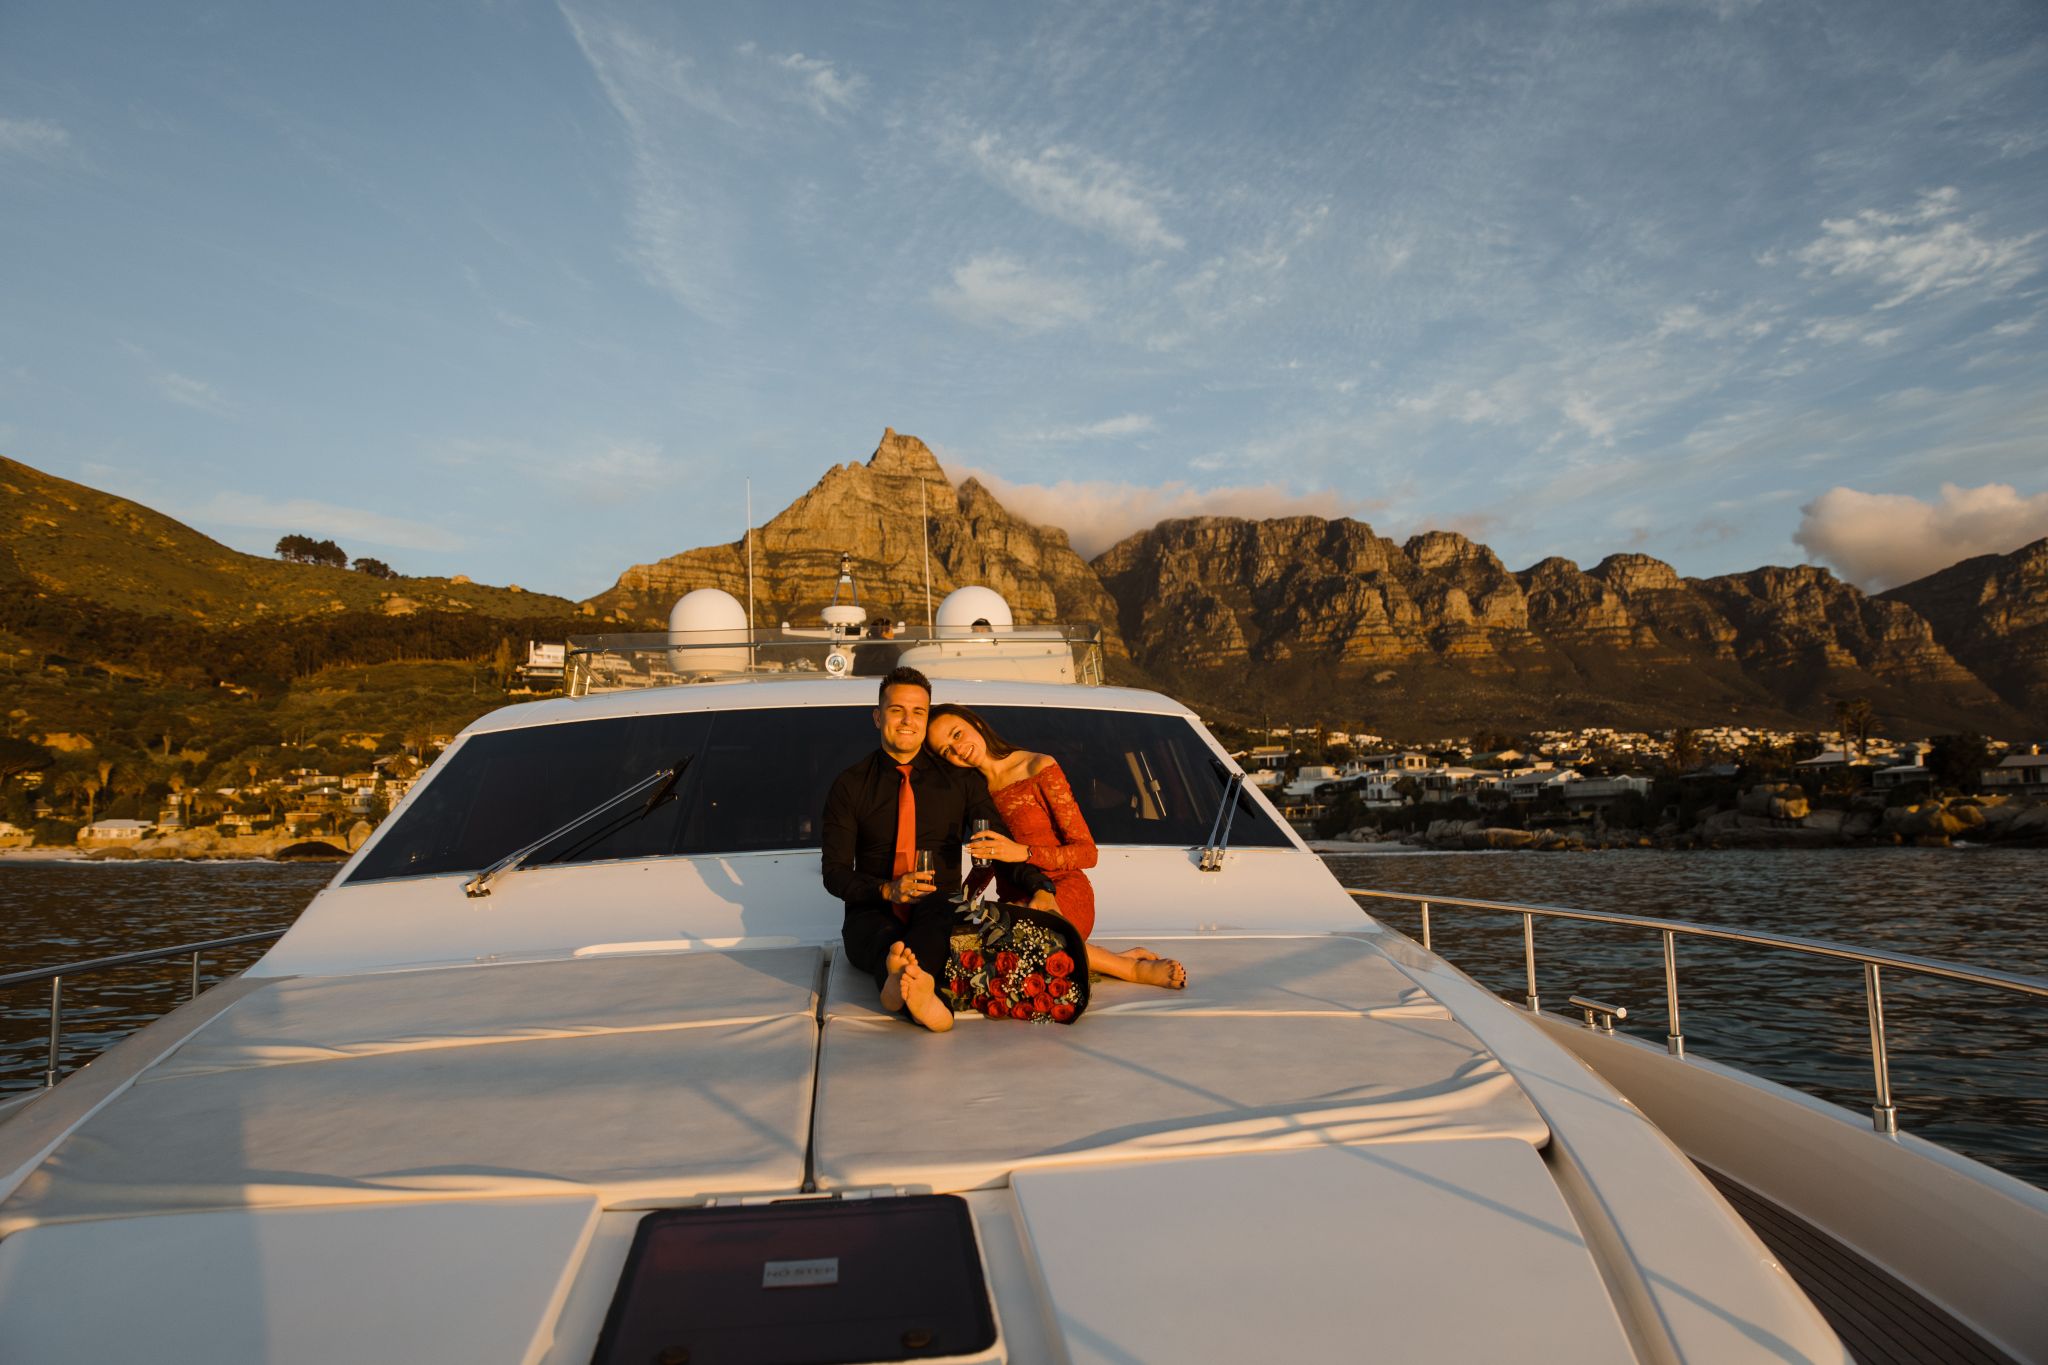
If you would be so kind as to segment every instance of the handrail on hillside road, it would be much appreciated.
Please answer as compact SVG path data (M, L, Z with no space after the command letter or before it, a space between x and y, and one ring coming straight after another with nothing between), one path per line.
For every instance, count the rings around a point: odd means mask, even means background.
M1680 936L1714 939L1860 963L1864 970L1866 1009L1871 1044L1875 1102L1872 1107L1873 1128L1884 1135L1897 1133L1897 1117L1890 1086L1883 1006L1881 971L1885 968L2048 999L2048 978L1970 967L1917 956L1858 948L1829 941L1735 929L1683 920L1347 887L1353 897L1418 905L1422 947L1433 951L1430 914L1433 906L1515 915L1522 917L1526 1006L1533 1014L1541 1009L1536 980L1534 925L1536 917L1583 921L1638 929L1661 934L1667 1011L1667 1050L1677 1058L1686 1055L1678 997L1676 939Z
M160 949L146 950L0 975L0 990L48 981L51 986L48 1056L45 1074L45 1088L54 1087L58 1079L62 1016L62 985L64 977L186 956L191 957L190 998L196 998L200 989L200 968L202 953L229 947L276 940L287 931L280 928L196 942Z

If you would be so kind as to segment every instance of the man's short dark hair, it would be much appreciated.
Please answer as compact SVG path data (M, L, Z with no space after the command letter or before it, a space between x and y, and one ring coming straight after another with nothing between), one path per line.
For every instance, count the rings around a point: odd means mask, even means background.
M928 679L917 669L906 666L897 666L883 677L878 692L878 705L886 703L887 692L892 686L908 685L917 687L925 691L929 699L932 690Z

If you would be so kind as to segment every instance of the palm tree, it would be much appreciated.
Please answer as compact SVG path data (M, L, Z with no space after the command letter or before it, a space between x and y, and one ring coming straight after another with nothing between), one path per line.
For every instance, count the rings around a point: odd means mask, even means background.
M1670 766L1675 773L1688 772L1698 767L1702 756L1702 748L1697 730L1690 727L1677 727L1670 734Z
M1856 756L1859 761L1866 757L1869 739L1876 729L1871 702L1866 698L1837 698L1834 705L1835 719L1838 741L1845 751L1853 738L1856 748Z

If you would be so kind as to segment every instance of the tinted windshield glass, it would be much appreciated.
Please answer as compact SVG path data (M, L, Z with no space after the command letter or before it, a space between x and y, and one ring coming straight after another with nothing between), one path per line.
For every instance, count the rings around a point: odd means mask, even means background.
M876 734L866 705L673 714L583 721L473 736L453 752L349 879L353 883L396 877L476 871L558 828L659 770L690 761L672 800L594 840L591 836L633 808L622 805L538 851L532 862L583 861L818 847L818 819L832 778L876 747ZM981 713L1016 746L1048 752L1062 762L1099 844L1196 845L1207 838L1224 785L1213 756L1184 719L1059 708L987 707ZM1265 813L1243 799L1233 827L1234 845L1282 845L1287 838Z

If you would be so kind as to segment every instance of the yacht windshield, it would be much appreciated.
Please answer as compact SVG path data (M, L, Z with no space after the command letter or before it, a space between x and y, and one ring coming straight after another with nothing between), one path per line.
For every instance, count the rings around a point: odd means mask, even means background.
M583 862L818 847L818 821L831 780L878 743L867 705L679 713L572 722L476 735L451 752L350 877L351 884L400 877L470 872L488 867L647 776L652 759L688 764L671 798L624 826L587 837L546 861ZM977 708L1011 743L1057 757L1069 778L1098 844L1193 846L1206 840L1225 786L1212 752L1184 718L1087 709L986 706ZM1235 818L1233 846L1284 846L1289 839L1269 815L1246 799Z

